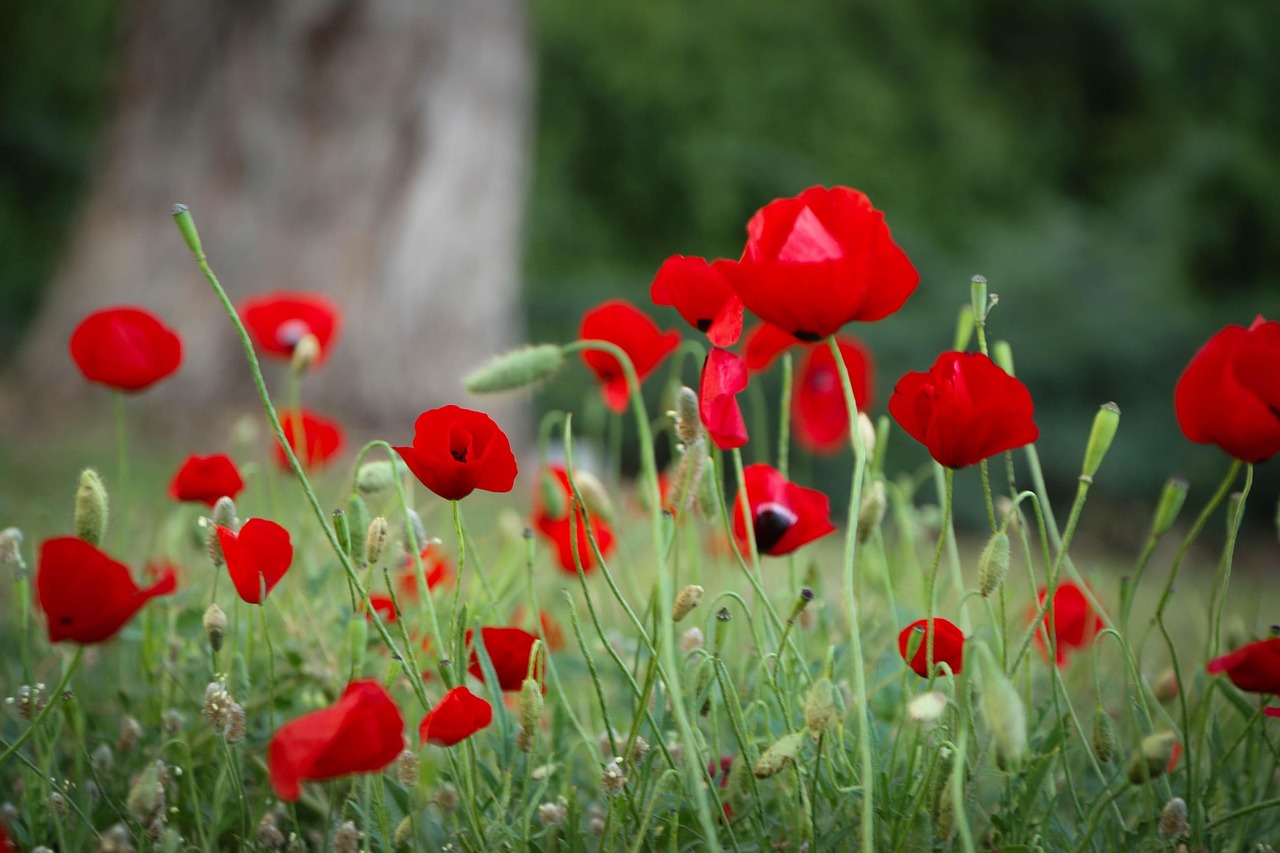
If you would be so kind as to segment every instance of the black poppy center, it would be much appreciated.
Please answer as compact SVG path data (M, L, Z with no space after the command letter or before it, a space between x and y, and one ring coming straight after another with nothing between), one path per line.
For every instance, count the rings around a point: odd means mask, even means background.
M802 341L811 343L821 341L823 336L813 332L805 330L797 330L792 332L793 336Z
M460 463L467 463L470 451L472 450L472 441L471 436L462 430L454 430L450 436L449 449L450 454L454 460Z
M712 323L711 318L699 318L695 325L699 332L705 333L708 331Z
M774 503L766 503L759 506L754 514L753 527L758 552L768 553L798 520L798 516L787 507Z

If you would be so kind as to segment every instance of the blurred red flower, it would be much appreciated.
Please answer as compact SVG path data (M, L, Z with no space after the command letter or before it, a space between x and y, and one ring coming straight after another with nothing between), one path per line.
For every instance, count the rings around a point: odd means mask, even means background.
M288 531L273 521L259 518L251 518L243 524L238 533L224 526L217 527L217 533L228 571L237 592L245 603L260 604L262 600L284 576L292 562L293 548Z
M863 193L846 187L825 188L815 185L793 198L777 199L758 211L747 225L748 239L740 262L722 267L746 308L764 320L805 341L813 342L837 332L848 321L877 321L898 310L917 287L920 277L903 251L893 242L882 212L875 209Z
M427 489L447 500L460 500L476 489L494 492L509 492L519 471L508 438L487 414L451 405L421 413L415 422L413 444L395 448L412 472Z
M700 417L712 440L720 449L725 450L741 447L748 441L747 427L736 396L747 388L748 376L745 362L730 351L713 347L708 354L702 369L699 397L699 411Z
M766 322L762 322L755 325L748 334L745 345L745 360L749 372L758 372L766 369L771 365L778 355L790 347L803 343L796 337L778 327Z
M545 469L540 484L543 488L556 489L560 506L558 511L548 506L540 487L535 494L533 518L535 527L556 546L558 559L563 571L573 574L577 572L574 556L576 551L585 574L595 568L596 562L587 534L589 528L602 555L607 558L613 549L614 535L610 525L595 513L578 508L573 524L577 536L571 536L569 512L572 496L567 473L562 466L552 465Z
M1104 624L1101 615L1095 614L1082 590L1071 581L1058 584L1050 610L1043 617L1044 629L1036 631L1035 640L1038 646L1044 653L1048 654L1047 639L1052 614L1056 651L1056 664L1060 667L1066 663L1068 650L1088 646ZM1048 591L1042 587L1037 593L1037 604L1030 609L1030 616L1033 620L1045 600Z
M226 454L214 454L209 456L190 455L176 473L169 487L169 497L178 501L200 501L213 508L219 498L226 496L234 499L244 487L244 483L234 462Z
M814 453L827 454L836 452L849 443L849 416L835 359L827 344L810 346L800 367L794 392L793 407L797 441L804 448ZM849 375L855 401L860 411L869 410L872 404L872 357L857 339L840 335L837 344Z
M170 567L154 585L140 589L132 578L128 568L77 537L58 537L42 542L36 574L36 591L39 605L46 615L48 639L51 643L68 640L84 645L102 642L112 637L152 598L173 593L176 588L176 576Z
M819 491L799 486L786 480L777 470L766 464L756 463L744 469L744 480L757 550L762 554L781 556L834 531L835 527L829 519L829 500ZM734 536L743 547L748 547L741 491L734 501Z
M481 629L482 639L502 691L519 690L529 673L530 658L533 646L538 637L520 628L508 627L486 627ZM477 652L473 650L470 654L468 672L483 681L484 676ZM467 630L465 639L467 646L471 648L473 631ZM541 681L541 664L535 666L533 677Z
M268 769L274 792L284 801L291 802L300 798L302 781L320 781L355 773L380 771L395 760L404 747L403 719L394 701L380 684L371 680L358 680L350 683L336 704L300 717L285 724L274 734L268 746Z
M891 415L906 432L926 446L931 456L940 464L953 469L967 467L998 453L1034 442L1039 434L1033 419L1032 398L1026 386L981 353L961 353L952 351L941 354L929 371L908 373L897 383L888 405Z
M705 333L712 344L721 347L732 346L740 338L743 322L743 307L724 272L724 267L733 262L721 261L709 263L703 258L674 255L664 261L650 287L650 297L655 304L674 307L687 322L699 331Z
M264 352L278 358L289 359L299 341L307 334L314 335L320 346L315 366L321 365L327 357L331 343L337 335L341 324L339 307L327 297L318 293L280 291L261 295L244 300L239 307L239 312L256 345Z
M539 614L538 618L547 643L548 650L554 652L564 648L565 640L563 631L557 623L543 610ZM521 606L517 606L512 616L512 622L517 623L525 623L526 610Z
M1233 685L1246 692L1280 694L1280 637L1272 637L1253 642L1207 663L1207 671L1211 674L1225 673Z
M385 593L369 593L369 609L365 611L366 620L373 621L373 613L375 612L380 616L384 623L394 623L397 618L394 601L390 595Z
M1175 412L1182 431L1193 442L1215 444L1235 458L1250 463L1262 463L1280 452L1280 321L1265 321L1259 314L1248 329L1237 325L1229 325L1213 336L1194 356L1177 383L1174 394Z
M452 689L434 706L426 714L419 725L419 734L422 742L444 747L452 746L470 737L490 724L492 720L492 707L488 701L474 694L463 685Z
M285 437L305 468L322 467L341 450L345 438L339 423L302 407L300 413L302 446L300 450L295 431L296 420L293 412L287 411L281 413L280 419ZM275 450L278 465L285 470L289 470L288 458L282 446L277 444Z
M952 674L959 674L962 670L964 644L965 638L962 631L953 623L948 620L936 617L932 619L921 619L912 623L901 631L898 640L900 654L914 672L925 679L930 675L928 651L928 641L931 622L933 639L932 661L935 667L941 663L946 663L950 668ZM914 642L920 643L912 655L908 657L909 649Z
M444 556L440 547L433 544L427 544L420 553L423 572L426 576L427 587L429 591L449 581L454 573L453 566ZM406 554L402 558L397 583L400 595L416 601L419 595L419 575L412 557Z
M680 342L680 335L677 331L660 332L656 323L632 304L624 300L614 298L586 312L582 320L579 334L580 340L600 340L613 343L625 352L632 362L638 379L641 383ZM615 412L624 412L628 404L628 389L625 374L618 360L611 354L593 350L583 352L582 357L601 383L606 404Z
M122 306L95 311L84 318L72 333L69 343L70 354L87 380L123 391L139 391L177 371L182 359L182 343L178 335L163 324L159 318L144 309L130 306Z

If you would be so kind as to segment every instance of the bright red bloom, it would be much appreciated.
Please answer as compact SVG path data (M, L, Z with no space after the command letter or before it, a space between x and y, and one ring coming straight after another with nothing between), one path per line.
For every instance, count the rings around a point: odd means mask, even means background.
M191 455L178 470L169 487L169 497L178 501L200 501L213 508L219 498L226 496L234 499L244 487L244 483L234 462L226 454L214 454L209 456Z
M1038 427L1034 424L1032 399L1026 386L981 353L951 352L942 353L929 371L908 373L897 383L888 405L891 415L906 432L926 446L931 456L941 465L955 469L969 466L998 453L1034 442L1038 437Z
M933 645L932 658L934 666L944 662L949 666L952 674L959 674L962 669L965 637L960 629L947 619L936 618L917 620L903 629L898 638L899 651L904 660L917 675L928 679L930 672L928 650L929 626L932 622ZM914 642L919 644L910 658L907 653Z
M290 359L297 344L307 334L313 334L321 346L314 366L322 364L329 352L331 343L337 335L341 325L339 308L328 297L317 293L291 292L280 291L250 298L240 303L239 312L256 345L265 353L284 359Z
M1263 462L1280 452L1280 321L1266 321L1259 315L1248 329L1235 325L1228 326L1213 336L1194 357L1178 381L1174 395L1175 411L1182 430L1190 441L1215 444L1235 458L1251 463Z
M699 411L700 417L712 440L720 449L725 450L741 447L748 441L747 427L736 396L747 388L748 376L745 362L730 351L713 347L704 362L701 378L699 397Z
M487 414L451 405L421 413L415 422L415 432L412 447L394 447L413 473L426 488L446 500L461 500L477 489L495 492L508 492L512 488L518 469L508 438Z
M273 521L252 517L236 532L222 526L217 526L217 533L229 574L240 597L247 603L260 604L262 600L284 576L292 562L293 548L288 531Z
M862 192L844 187L811 187L796 197L775 200L756 213L747 225L748 240L740 262L723 267L745 307L762 319L805 341L816 341L838 331L848 321L877 321L900 309L919 283L919 276L904 252L893 241L883 216Z
M814 453L833 453L849 442L849 416L835 359L828 345L818 344L810 347L800 367L792 405L797 440L801 446ZM841 336L836 341L847 370L856 403L860 411L867 411L872 403L872 361L870 355L857 339Z
M529 675L530 658L534 644L538 637L520 628L508 627L486 627L481 629L482 639L502 691L520 690L523 682ZM484 681L484 676L477 653L474 649L470 655L468 673ZM541 664L535 666L533 677L541 681ZM467 645L471 647L472 631L468 630L465 637Z
M452 689L433 707L427 712L419 726L419 734L422 742L444 747L453 746L488 726L492 720L492 707L488 701L474 694L463 685Z
M322 467L341 450L344 440L343 431L337 422L302 407L300 417L303 449L300 449L295 434L295 415L288 411L281 413L280 419L285 437L305 468ZM283 447L278 444L275 449L277 462L282 469L289 470L289 462Z
M1209 662L1206 667L1209 674L1225 673L1234 686L1246 692L1280 694L1280 637L1270 637L1244 646Z
M1086 647L1103 626L1103 621L1100 615L1094 613L1085 595L1074 583L1064 582L1058 585L1050 610L1044 614L1044 630L1037 630L1035 637L1038 646L1047 654L1047 638L1051 614L1055 633L1056 663L1059 667L1065 664L1069 649ZM1036 607L1031 608L1031 619L1035 617L1046 598L1047 590L1042 588L1038 591Z
M544 503L540 490L535 494L534 511L534 526L555 545L561 567L565 572L576 574L577 570L574 557L576 551L584 573L594 569L596 562L587 534L588 526L601 553L606 559L613 549L614 535L608 523L593 512L586 512L579 506L573 524L576 530L576 536L571 536L571 525L568 508L573 500L566 471L561 465L548 466L547 472L552 479L552 484L560 487L562 510L557 518Z
M633 364L638 380L642 382L681 341L680 335L677 331L660 332L656 323L633 305L625 300L617 299L607 301L587 312L582 319L579 336L583 340L601 340L615 344L627 354ZM629 393L625 374L618 360L611 354L595 350L582 352L584 361L596 375L601 384L606 404L615 412L623 412L627 409Z
M725 261L707 262L704 258L675 255L665 259L650 287L650 297L655 304L675 307L682 317L699 331L705 333L712 344L721 347L732 346L740 338L743 322L743 307L724 272L725 266L733 262Z
M816 490L802 487L786 480L777 470L766 464L758 463L745 467L744 479L757 550L762 554L777 556L785 555L814 540L833 532L835 528L829 519L829 502L827 496ZM747 541L741 491L735 499L734 532L735 537L745 548Z
M745 359L749 372L757 372L767 369L776 358L780 354L788 348L802 343L798 338L770 323L758 323L748 334L746 342Z
M99 310L86 316L72 333L69 343L70 354L87 380L123 391L139 391L175 372L181 363L182 343L178 335L163 324L159 318L142 308L123 306Z
M59 537L42 542L36 575L37 601L47 617L47 632L50 643L68 640L84 645L102 642L112 637L152 598L173 593L176 588L176 576L170 568L156 583L144 589L137 586L126 566L113 560L100 550L76 537Z
M429 591L449 581L454 573L453 567L443 555L442 549L435 545L429 544L419 553L423 572L426 576L427 587ZM419 594L419 574L411 555L404 555L400 565L400 571L397 581L400 594L416 601Z
M320 781L355 773L380 771L395 760L404 747L403 719L397 706L382 685L373 680L358 680L350 683L337 703L327 708L304 715L285 724L273 735L268 747L268 769L274 792L284 801L291 802L300 798L302 781Z

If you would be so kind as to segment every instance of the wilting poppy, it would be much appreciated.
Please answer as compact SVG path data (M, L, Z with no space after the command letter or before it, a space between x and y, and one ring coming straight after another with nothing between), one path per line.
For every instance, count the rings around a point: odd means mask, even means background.
M1272 637L1250 643L1227 654L1214 659L1207 664L1207 671L1211 674L1225 673L1233 685L1246 692L1280 694L1280 637Z
M758 211L747 224L748 239L740 262L722 267L747 310L804 341L816 341L836 332L848 321L876 321L898 310L917 287L920 277L903 251L893 242L882 212L875 209L863 193L846 187L813 187L792 198L777 199Z
M530 658L534 644L538 637L520 628L508 627L486 627L481 629L482 639L502 691L519 690L529 674ZM484 676L477 652L473 650L470 654L468 672L483 681ZM541 679L541 666L535 666L533 677ZM466 634L466 644L471 647L472 631L468 630Z
M229 574L239 595L246 603L259 604L286 573L292 562L293 548L288 531L273 521L252 517L236 532L221 526L217 527L217 533Z
M931 456L940 464L952 468L967 467L998 453L1034 442L1038 437L1038 427L1034 424L1032 399L1026 386L981 353L961 353L952 351L941 354L929 371L908 373L897 383L888 405L891 415L906 432L926 446Z
M1037 630L1035 637L1038 646L1047 653L1047 636L1052 614L1056 651L1056 663L1059 667L1065 664L1069 650L1087 646L1102 627L1103 623L1102 617L1094 612L1084 594L1075 584L1068 581L1058 584L1051 607L1044 615L1044 630ZM1042 587L1038 592L1036 605L1030 611L1033 619L1046 598L1047 590Z
M799 486L786 480L777 470L766 464L758 463L745 467L744 480L757 550L762 554L781 556L834 531L835 527L829 519L829 499L819 491ZM735 499L734 536L745 546L747 539L741 491Z
M899 651L903 659L917 675L928 679L930 674L928 641L931 622L933 639L932 660L935 667L941 663L947 664L953 674L961 673L965 638L962 631L948 619L936 618L917 620L903 629L898 638ZM911 646L917 643L915 651L908 657Z
M36 575L37 601L47 617L47 632L50 643L68 640L82 644L100 643L112 637L152 598L173 593L176 588L176 576L171 567L151 586L139 589L126 566L113 560L94 546L76 537L58 537L42 542Z
M575 549L584 572L594 569L596 562L587 534L589 528L602 555L608 558L613 548L614 536L610 525L595 513L578 508L573 524L577 536L571 535L569 509L572 500L567 473L563 466L548 466L543 475L542 486L556 493L544 497L541 488L537 491L534 504L534 524L538 531L551 540L556 547L560 566L566 572L576 574ZM547 497L553 497L559 505L558 507L548 505Z
M421 413L415 422L413 445L394 447L415 476L427 489L447 500L461 500L477 489L494 492L510 492L518 471L508 438L497 424L485 413L448 405Z
M453 567L444 556L440 547L429 543L420 553L420 558L423 572L426 576L428 590L432 590L450 580L454 572ZM415 563L410 555L406 554L402 557L397 583L400 594L416 600L419 593L419 575Z
M815 453L833 453L849 442L849 417L839 373L834 356L826 344L811 345L800 366L793 396L793 415L797 440L801 446ZM870 355L857 339L841 336L836 341L850 379L855 401L861 412L872 406L872 363Z
M291 358L295 347L307 334L314 335L319 344L319 353L315 362L316 367L324 362L340 327L340 313L337 305L323 294L281 291L261 295L244 300L239 307L241 317L259 349L268 354L285 359Z
M704 258L674 255L664 261L650 287L650 297L655 304L675 307L682 317L699 331L705 333L713 345L727 347L736 343L741 334L743 322L743 307L723 271L727 261L707 262Z
M1280 321L1266 321L1259 315L1248 329L1237 325L1228 326L1210 338L1190 362L1177 383L1174 396L1177 419L1186 437L1194 442L1215 444L1235 458L1252 463L1264 462L1280 452Z
M302 781L321 781L354 773L379 771L394 761L404 747L403 719L397 706L382 685L370 679L350 682L337 704L305 715L285 724L274 734L268 746L268 769L274 792L284 801L291 802L300 798Z
M99 310L86 316L74 330L69 341L70 354L87 380L123 391L139 391L175 372L181 363L182 343L178 335L163 324L159 318L142 308L123 306Z
M633 305L625 300L617 299L607 301L587 312L582 319L579 336L583 340L600 340L613 343L625 352L633 364L638 381L643 381L680 342L680 335L677 331L660 332L656 323ZM606 404L615 412L623 412L627 409L629 392L625 374L618 360L609 353L592 350L581 353L585 362L596 375L601 384Z
M727 350L713 346L704 363L701 378L699 397L699 415L713 442L722 450L737 448L745 444L748 439L746 424L736 396L747 388L748 380L746 365L738 356Z
M453 746L488 726L492 720L492 707L488 701L474 694L463 685L452 689L434 706L427 712L419 726L419 734L422 742L444 747Z
M293 412L285 411L279 415L285 437L304 467L311 468L322 467L341 450L344 439L343 431L337 422L302 407L300 413L302 449L295 435L295 418ZM277 462L282 469L288 470L290 466L284 448L278 444L275 449Z
M208 456L192 455L184 462L175 475L169 487L169 496L176 501L200 501L213 508L219 498L226 496L234 499L244 487L244 483L234 462L226 454L215 454Z
M772 324L762 322L754 326L747 336L745 347L745 361L749 372L757 372L767 369L779 355L788 348L802 343L798 338Z

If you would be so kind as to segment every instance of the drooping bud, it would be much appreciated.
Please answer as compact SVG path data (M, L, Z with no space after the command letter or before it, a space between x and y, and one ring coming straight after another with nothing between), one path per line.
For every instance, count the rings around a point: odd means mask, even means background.
M564 363L564 356L560 347L552 344L541 344L520 348L498 356L475 370L465 378L464 385L469 392L480 394L519 389L548 379L561 369Z
M1112 763L1120 757L1120 742L1118 730L1112 717L1103 709L1099 707L1094 716L1091 737L1091 744L1096 758L1102 763Z
M949 702L946 694L937 690L932 690L917 695L907 702L907 719L913 723L923 726L931 726L941 719L948 706Z
M1175 732L1163 731L1145 737L1129 759L1126 769L1127 778L1133 784L1140 784L1159 777L1168 771L1180 752L1180 748Z
M1152 528L1152 535L1159 538L1170 529L1175 522L1184 504L1189 487L1187 480L1176 476L1168 479L1162 490L1153 519Z
M996 498L995 505L998 520L1001 526L1010 534L1017 534L1021 520L1016 502L1008 496L1001 495Z
M203 616L202 622L210 647L215 653L221 650L228 625L228 620L226 615L216 602L210 604Z
M865 543L881 524L885 515L887 506L886 490L883 480L874 480L862 497L857 520L857 536L859 543Z
M676 434L686 446L691 445L703 438L706 432L699 413L699 403L697 395L692 389L683 385L678 392L674 414Z
M759 758L753 768L753 773L756 778L761 779L768 778L775 775L796 759L804 744L804 732L794 732L785 735L771 745Z
M803 708L806 726L810 736L816 740L820 737L827 726L835 716L835 696L834 687L830 679L824 676L815 681L809 691Z
M1120 416L1120 409L1114 402L1108 402L1100 407L1095 417L1085 452L1081 475L1081 479L1086 479L1091 482L1094 475L1100 466L1113 441L1119 426Z
M1152 686L1152 692L1156 699L1163 704L1167 704L1177 698L1179 691L1179 684L1177 673L1171 668L1166 668L1157 677Z
M674 622L680 622L699 604L705 589L699 585L688 585L677 596L673 605L672 618Z
M389 526L386 517L380 516L373 519L368 528L365 541L365 559L367 565L374 566L378 563L385 549L389 535Z
M991 352L993 361L1011 376L1015 376L1014 364L1011 347L1007 341L1001 340L996 340L991 347Z
M522 683L519 707L519 717L521 726L524 731L532 735L538 730L543 712L543 699L541 686L537 680L532 678L526 678Z
M984 598L989 596L1003 584L1008 572L1010 561L1010 544L1008 536L1004 531L997 531L988 541L980 555L978 563L979 591Z
M608 521L613 519L615 512L613 503L601 481L592 473L588 471L578 470L574 472L574 481L581 496L586 509L591 513Z
M312 333L308 332L301 337L294 346L291 358L291 371L296 375L301 375L313 364L318 360L321 354L321 346L318 338Z
M357 472L355 483L356 490L363 495L370 495L379 493L393 486L397 474L397 470L393 463L387 460L378 460L362 464Z
M984 643L977 643L981 665L981 687L982 707L987 726L995 741L997 756L1003 768L1016 767L1027 752L1027 730L1025 709L1018 691Z
M107 528L108 516L108 497L103 483L95 470L86 468L81 474L75 498L74 515L74 525L77 537L96 547L100 546Z
M1163 808L1157 825L1160 838L1166 841L1173 841L1190 832L1191 828L1189 822L1186 802L1182 798L1174 797Z
M348 535L347 552L352 559L358 561L364 558L364 542L359 539L360 531L367 531L371 521L371 516L363 499L357 494L352 494L348 500L345 512L349 531Z

